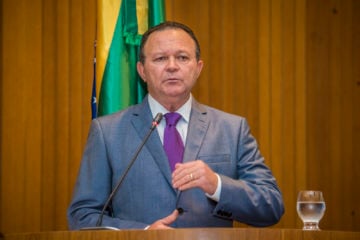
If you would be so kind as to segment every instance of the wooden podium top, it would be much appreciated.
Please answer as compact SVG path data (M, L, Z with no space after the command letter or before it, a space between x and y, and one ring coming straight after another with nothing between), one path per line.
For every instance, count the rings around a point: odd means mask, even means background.
M45 232L29 233L5 234L5 240L78 240L98 240L102 239L121 240L196 240L194 239L203 240L254 240L326 240L330 239L333 240L337 239L346 240L360 240L360 232L330 231L323 230L319 231L303 231L299 229L258 228L189 228L187 229L155 230L125 230L113 231L105 230L95 231L63 231Z

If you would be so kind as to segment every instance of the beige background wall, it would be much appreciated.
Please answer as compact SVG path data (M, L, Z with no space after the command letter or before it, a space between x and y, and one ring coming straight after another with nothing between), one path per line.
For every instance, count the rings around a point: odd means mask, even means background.
M360 189L358 185L360 177L360 26L360 1L350 0L166 0L167 19L181 21L191 26L198 35L201 44L205 68L194 90L195 97L202 102L247 118L267 163L271 166L284 195L286 211L282 221L274 227L299 228L301 224L297 216L295 206L297 192L302 189L319 189L323 191L327 205L327 211L321 225L323 229L360 231ZM90 121L90 101L92 78L93 47L95 35L96 0L46 0L1 0L1 17L0 148L1 155L0 170L0 232L14 232L62 230L67 228L65 213L70 199Z

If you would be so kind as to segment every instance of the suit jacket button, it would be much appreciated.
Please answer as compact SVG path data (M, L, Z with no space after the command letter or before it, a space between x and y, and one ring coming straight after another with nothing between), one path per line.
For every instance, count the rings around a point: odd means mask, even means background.
M181 214L184 212L184 209L180 207L178 208L177 209L180 215Z

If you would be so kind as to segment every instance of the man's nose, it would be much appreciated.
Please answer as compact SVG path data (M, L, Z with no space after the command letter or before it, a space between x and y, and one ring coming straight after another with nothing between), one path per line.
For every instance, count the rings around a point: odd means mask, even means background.
M168 60L167 69L173 71L179 68L178 64L175 57L170 57Z

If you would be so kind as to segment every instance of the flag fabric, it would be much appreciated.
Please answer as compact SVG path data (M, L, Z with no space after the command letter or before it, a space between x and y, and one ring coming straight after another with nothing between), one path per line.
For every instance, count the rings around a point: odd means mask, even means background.
M148 28L157 25L165 20L165 13L164 0L98 0L97 29L96 68L96 86L99 90L98 95L99 96L97 116L107 115L123 109L129 106L140 102L147 92L145 83L139 77L136 69L136 65L138 58L138 53L142 35Z

